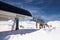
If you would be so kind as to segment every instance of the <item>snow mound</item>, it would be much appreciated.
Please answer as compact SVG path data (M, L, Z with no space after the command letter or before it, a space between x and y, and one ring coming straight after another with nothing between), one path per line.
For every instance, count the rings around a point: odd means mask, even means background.
M19 34L15 35L11 35L7 36L4 40L6 39L11 40L60 40L60 33L53 32L49 32L49 33L44 30L45 29L40 29L42 30L39 30L35 32L29 33L22 35ZM9 38L8 39L8 37L9 37Z
M46 24L51 25L53 26L51 27L60 27L60 21L50 21Z
M4 40L60 40L60 21L51 21L46 24L51 25L53 25L51 26L56 28L51 29L47 28L41 29L37 31L34 32L21 35L21 34L14 35L10 35L6 36ZM50 30L52 31L49 31Z

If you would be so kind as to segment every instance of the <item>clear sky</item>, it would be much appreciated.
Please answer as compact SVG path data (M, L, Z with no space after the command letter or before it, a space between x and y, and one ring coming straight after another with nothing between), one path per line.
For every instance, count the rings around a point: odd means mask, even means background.
M37 18L38 17L44 19L44 21L49 21L56 20L54 21L59 20L60 22L60 0L0 0L1 1L8 3L17 7L26 9L27 10L31 12L33 16Z

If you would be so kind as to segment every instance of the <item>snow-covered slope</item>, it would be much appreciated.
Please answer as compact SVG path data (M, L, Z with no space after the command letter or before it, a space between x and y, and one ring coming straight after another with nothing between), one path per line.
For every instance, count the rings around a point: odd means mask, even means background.
M51 27L60 27L60 21L50 21L46 24L51 25L53 26Z
M6 37L5 38L4 40L8 40L6 39L10 40L60 40L60 31L55 31L58 30L58 29L52 31L49 31L49 32L43 29L39 30L34 32L21 35L21 34L14 35L10 35ZM60 29L59 29L59 30L60 30Z
M51 30L48 28L44 28L34 32L30 33L22 34L24 35L18 34L14 35L14 34L6 36L4 39L5 40L60 40L60 27L59 23L60 25L60 21L52 21L51 24L49 21L48 24L51 25L53 26L51 27L56 27ZM50 23L50 24L49 24L49 23Z
M21 25L22 27L19 27L20 29L36 29L36 22L33 21L21 21L21 22L19 22L20 25L19 26ZM22 28L23 27L23 28Z
M13 30L12 29L13 21L11 20L7 21L0 21L0 32L5 31Z

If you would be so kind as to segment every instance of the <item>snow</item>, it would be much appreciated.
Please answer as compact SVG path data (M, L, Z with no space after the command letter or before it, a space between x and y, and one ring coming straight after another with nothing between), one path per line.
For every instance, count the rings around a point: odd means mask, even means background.
M54 27L60 27L60 21L50 21L46 24L51 25Z
M50 29L47 27L34 32L30 33L22 34L24 35L18 34L14 35L14 34L6 36L4 39L5 40L60 40L60 21L51 21L46 24L51 25L52 25L52 29Z
M0 21L0 32L4 31L8 31L12 29L13 22L7 21Z
M21 35L21 34L14 35L10 35L6 37L5 38L4 40L6 39L11 40L60 40L60 31L57 30L60 30L60 28L58 28L56 29L51 31L47 31L47 28L46 30L42 29L39 30L34 32ZM9 37L9 38L8 39L8 37Z
M20 25L18 26L22 25L24 27L22 29L36 29L36 22L32 21L23 21L19 22ZM20 26L19 29L21 29L21 28Z

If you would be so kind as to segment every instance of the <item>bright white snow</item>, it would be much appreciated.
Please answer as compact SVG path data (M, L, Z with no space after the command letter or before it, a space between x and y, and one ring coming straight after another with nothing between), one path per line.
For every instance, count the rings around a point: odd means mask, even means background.
M51 25L53 26L51 27L60 27L60 21L50 21L46 24Z
M36 29L36 22L32 21L23 21L19 22L20 25L18 26L22 25L24 27L21 29ZM20 29L22 28L20 27L19 27Z
M52 28L53 27L52 29L47 28L47 27L34 32L21 35L22 34L12 35L6 36L4 40L60 40L60 21L52 21L51 23L49 22L52 26L53 24Z
M0 21L0 32L5 31L13 30L12 29L13 21L11 20L7 21Z
M6 37L4 40L9 37L9 39L8 40L60 40L60 31L58 31L58 29L52 31L49 31L50 32L46 31L47 30L42 29L35 32L29 33L28 34L23 34L23 35L17 34L17 35L10 35ZM60 30L60 28L59 29ZM56 31L57 30L57 31Z

